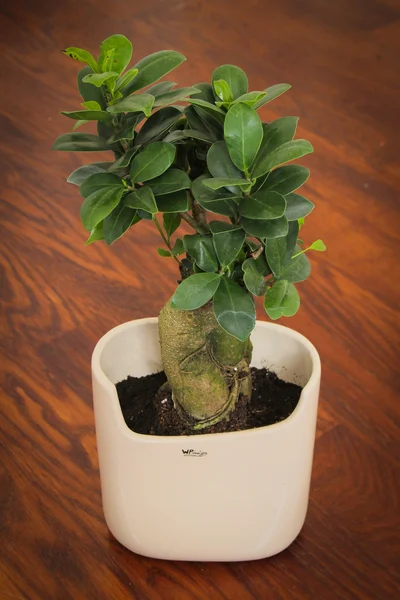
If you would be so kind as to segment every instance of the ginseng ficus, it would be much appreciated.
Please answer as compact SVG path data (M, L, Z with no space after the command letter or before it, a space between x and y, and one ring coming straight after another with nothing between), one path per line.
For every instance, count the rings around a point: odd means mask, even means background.
M81 218L88 235L87 244L98 242L113 243L125 234L134 235L142 220L152 221L164 243L157 251L162 258L176 261L181 281L172 297L160 311L159 328L163 366L172 390L176 409L198 429L206 427L227 417L241 394L251 395L250 365L252 349L249 337L256 320L254 296L263 296L265 310L271 319L292 316L299 310L300 300L296 285L311 275L307 251L322 251L326 248L320 239L306 247L298 232L315 205L297 191L309 178L309 169L297 164L286 164L314 151L305 139L294 139L298 118L290 116L263 123L258 113L259 109L288 90L289 84L277 84L260 91L249 91L246 73L235 65L222 65L213 70L211 82L180 88L172 81L158 81L186 60L182 54L171 50L160 51L143 58L131 68L132 44L124 35L114 35L102 42L97 61L88 51L74 47L64 50L66 55L86 65L78 72L78 86L82 99L79 109L60 113L74 121L73 131L60 136L52 148L63 151L110 151L109 162L96 162L80 167L69 176L68 182L78 186L82 197ZM192 228L192 233L181 237L177 233L182 220ZM84 133L76 128L94 127L96 132Z

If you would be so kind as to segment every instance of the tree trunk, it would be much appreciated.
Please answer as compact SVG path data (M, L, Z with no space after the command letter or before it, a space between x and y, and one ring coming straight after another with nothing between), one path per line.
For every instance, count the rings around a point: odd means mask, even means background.
M178 310L171 307L169 300L161 312L159 318L159 331L163 366L172 390L175 408L180 411L182 417L189 416L196 420L195 429L204 428L227 418L242 393L250 397L252 388L250 366L252 347L250 339L241 342L223 330L216 321L211 302L195 311Z

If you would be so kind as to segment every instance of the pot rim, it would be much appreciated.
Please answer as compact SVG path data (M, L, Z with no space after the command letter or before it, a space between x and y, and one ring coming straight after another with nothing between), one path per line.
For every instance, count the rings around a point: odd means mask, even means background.
M192 435L170 436L157 436L146 434L142 434L132 431L125 422L119 402L116 387L103 371L100 361L101 355L108 342L123 329L133 327L137 324L153 324L158 322L158 317L146 317L148 318L135 319L121 324L111 329L100 338L93 351L91 364L93 371L101 384L115 400L115 417L121 435L126 436L136 441L158 444L163 443L182 443L182 440L191 440L200 436ZM305 336L290 328L280 324L256 320L256 328L281 330L283 334L295 339L303 345L309 352L312 364L312 370L310 378L302 390L299 401L294 411L284 420L274 424L256 428L232 432L201 434L202 443L222 437L227 438L234 436L243 436L262 435L266 430L273 431L289 427L303 408L309 389L319 385L321 373L321 364L319 354L315 347Z

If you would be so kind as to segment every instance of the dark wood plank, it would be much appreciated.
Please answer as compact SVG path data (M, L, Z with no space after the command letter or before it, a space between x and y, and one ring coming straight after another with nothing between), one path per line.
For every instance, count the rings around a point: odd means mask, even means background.
M364 0L329 2L307 0L228 2L148 0L144 3L94 1L15 0L0 7L0 45L3 87L0 111L1 222L0 427L0 597L27 600L123 600L281 599L286 600L384 600L399 597L399 447L400 427L398 355L399 332L398 239L399 224L398 103L399 6L397 0ZM182 86L208 79L215 65L231 61L247 70L253 90L285 80L293 84L293 90L262 110L267 121L289 113L300 116L299 136L309 138L317 152L303 161L313 172L305 193L318 205L304 233L309 242L323 236L329 252L313 261L313 278L301 285L303 309L286 324L307 335L319 347L324 367L309 515L301 535L288 550L268 560L234 564L172 563L139 557L122 548L109 534L102 515L91 399L89 360L94 343L103 333L120 322L156 314L174 289L177 274L173 264L156 256L157 233L146 223L111 248L83 246L84 232L79 221L80 200L77 191L63 182L68 173L91 158L51 152L51 141L68 127L57 111L75 109L79 100L74 84L78 66L59 52L67 45L82 45L95 52L100 41L115 31L127 34L134 42L136 58L163 48L180 49L189 59L175 74Z

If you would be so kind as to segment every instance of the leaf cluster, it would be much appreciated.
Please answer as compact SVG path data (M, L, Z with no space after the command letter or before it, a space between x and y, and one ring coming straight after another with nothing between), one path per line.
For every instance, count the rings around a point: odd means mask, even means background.
M158 81L186 59L177 51L167 50L148 55L128 69L132 56L132 45L126 37L114 34L102 43L97 61L88 51L78 48L66 48L65 54L87 65L78 73L78 85L83 101L79 110L61 112L64 116L75 121L72 132L59 136L52 148L64 151L110 151L113 158L108 162L96 162L80 167L69 176L68 182L78 186L82 197L81 216L83 224L89 233L87 244L103 240L110 245L142 220L153 220L166 246L157 250L160 256L171 257L179 263L184 278L174 294L172 304L177 309L192 310L212 301L216 318L224 329L240 340L246 340L255 325L254 296L263 296L265 310L271 319L296 314L301 300L295 285L310 275L310 264L305 252L309 250L321 251L326 248L320 239L303 250L298 231L315 205L297 191L309 178L308 168L290 162L312 152L313 148L307 140L294 139L298 118L289 116L263 123L258 113L259 109L288 90L289 84L277 84L260 91L249 91L247 75L235 65L222 65L213 72L211 82L180 88L173 81ZM183 220L194 228L193 234L171 240ZM76 132L77 127L95 123L96 133Z

